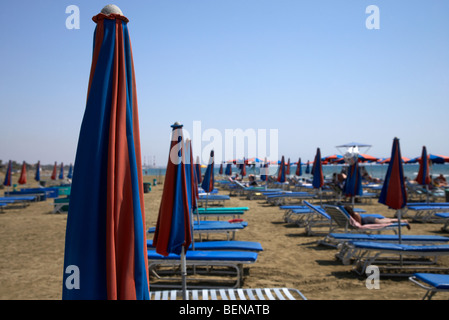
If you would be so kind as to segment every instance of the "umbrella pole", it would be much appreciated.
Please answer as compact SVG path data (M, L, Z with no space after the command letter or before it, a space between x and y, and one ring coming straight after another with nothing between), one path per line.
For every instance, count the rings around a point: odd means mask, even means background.
M186 268L185 249L184 246L182 246L181 257L181 265L182 271L181 269L182 283L182 296L183 300L187 300L187 290L186 279L187 275Z
M402 213L400 208L398 211L397 209L398 225L398 236L399 244L403 243L402 242L401 229L401 217ZM401 253L400 258L400 265L402 268L403 262L403 257Z
M426 185L426 200L428 204L429 202L429 188L427 183Z

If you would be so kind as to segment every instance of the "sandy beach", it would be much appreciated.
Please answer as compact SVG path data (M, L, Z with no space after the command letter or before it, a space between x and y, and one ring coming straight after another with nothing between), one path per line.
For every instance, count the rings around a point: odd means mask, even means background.
M367 289L365 284L366 278L353 272L351 265L344 265L334 257L337 250L316 244L323 237L317 236L307 236L302 228L284 222L281 210L275 206L267 205L264 200L247 200L243 197L234 196L226 202L226 206L246 206L251 209L243 216L248 223L248 227L236 233L236 240L259 241L265 250L259 254L258 262L250 266L244 280L243 288L287 287L299 289L309 300L417 300L422 298L424 291L411 283L406 277L386 278L380 277L380 289ZM0 216L0 300L56 300L61 299L65 232L67 218L67 214L52 214L53 198L45 201L32 203L26 208L5 210ZM146 222L147 228L155 226L163 187L160 183L144 194ZM449 235L441 231L441 224L411 223L411 230L404 229L403 234ZM375 200L368 203L356 204L370 213L380 213L387 217L393 217L394 211L388 209ZM449 257L440 259L441 266L449 267ZM439 293L433 299L448 299L448 294ZM152 182L154 177L145 175L144 181ZM220 190L220 194L229 194L229 191Z

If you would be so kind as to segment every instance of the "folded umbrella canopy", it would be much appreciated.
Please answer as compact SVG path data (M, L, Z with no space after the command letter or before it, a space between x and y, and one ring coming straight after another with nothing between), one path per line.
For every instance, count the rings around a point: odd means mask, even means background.
M22 184L26 184L27 182L27 175L26 164L24 160L22 166L21 170L21 174L19 178L18 183L22 185Z
M214 188L214 152L213 149L210 153L210 158L201 186L203 190L207 193L211 193Z
M378 202L388 206L389 208L397 210L398 222L398 231L399 241L401 241L401 229L400 225L401 213L401 209L405 207L407 203L407 195L404 181L404 177L399 140L398 138L394 138L393 142L391 158L386 174Z
M170 154L167 166L163 192L155 231L153 241L157 253L167 257L171 253L181 255L182 264L183 292L186 290L186 276L185 253L188 249L192 241L192 234L190 217L189 196L185 163L185 150L182 131L182 125L175 123L172 127L172 139L170 149Z
M57 162L54 163L52 174L51 177L52 180L56 180L57 168Z
M35 179L34 177L35 181L40 181L40 162L39 160L36 166Z
M354 207L354 200L355 196L360 196L363 194L362 183L362 178L358 161L356 161L351 165L349 167L348 174L346 179L345 182L343 190L343 194L348 197L351 197L352 206Z
M92 18L96 25L93 55L85 113L81 126L74 168L67 222L64 263L63 299L127 299L149 299L148 266L145 229L144 225L145 219L138 111L133 61L127 24L128 19L117 10L112 13L103 11Z
M301 176L302 174L301 159L302 158L299 158L297 164L296 172L295 172L297 176Z
M313 177L312 184L313 188L319 189L320 201L320 205L322 205L322 188L324 184L323 169L322 171L321 155L320 148L317 148L317 150L316 154L312 168L312 173Z
M60 168L60 172L58 177L60 180L64 179L64 167L63 163L61 163Z
M6 186L11 186L12 184L12 177L11 179L12 171L12 164L11 159L8 164L6 174L5 172L5 177L3 185Z
M226 175L231 176L232 174L232 164L230 163L229 162L226 166L225 173Z
M425 146L423 146L422 150L422 154L419 160L419 169L418 174L415 180L417 183L426 187L426 201L429 202L429 185L431 181L429 170L430 157L427 155L427 151Z
M284 156L282 156L281 159L279 166L278 173L277 182L284 183L286 180L285 176L286 174L286 170L285 165Z

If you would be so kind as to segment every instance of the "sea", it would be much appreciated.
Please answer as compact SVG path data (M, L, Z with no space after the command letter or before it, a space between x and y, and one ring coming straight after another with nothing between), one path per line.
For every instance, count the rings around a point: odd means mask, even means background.
M388 168L388 164L362 164L366 170L373 178L384 179ZM430 166L430 173L433 178L441 174L449 181L449 164L434 164ZM344 165L323 165L323 174L325 179L331 179L333 174L343 172L341 171L348 167ZM419 164L403 164L404 176L411 180L416 178L419 170ZM160 176L165 176L165 168L156 168L152 167L150 168L143 168L143 175ZM256 166L247 166L246 171L247 175L251 174L260 175L260 167ZM313 175L305 173L306 169L306 165L302 165L302 171L303 173L300 178L308 179ZM272 165L269 169L269 174L272 175L277 173L278 167ZM215 176L219 176L219 166L215 165L214 168ZM292 165L289 172L294 175L296 171L296 166ZM232 173L240 172L240 170L236 167L232 167ZM202 174L204 174L207 168L202 168Z

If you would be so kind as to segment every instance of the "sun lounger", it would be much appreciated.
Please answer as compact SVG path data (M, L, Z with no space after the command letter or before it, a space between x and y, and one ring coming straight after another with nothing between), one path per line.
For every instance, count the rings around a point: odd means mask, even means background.
M53 208L53 213L63 213L68 212L69 203L70 199L71 198L68 197L64 198L58 198L54 199Z
M266 199L269 204L276 205L283 205L287 202L292 200L293 199L300 200L307 199L311 199L317 197L315 196L317 195L306 192L281 192L283 193L279 193L268 195L267 194Z
M235 232L243 229L247 226L247 222L234 223L223 221L202 221L199 223L195 222L193 226L193 230L194 234L198 234L200 237L200 241L203 234L207 234L225 233L227 237L227 240L235 240ZM156 227L151 227L146 231L151 234L155 232Z
M378 232L389 230L396 232L398 225L396 224L383 224L361 225L350 216L343 207L332 205L324 205L323 208L315 206L305 200L304 203L310 208L314 210L315 216L308 223L305 227L308 235L318 234L312 229L321 228L319 229L326 228L328 232L321 232L326 235L340 229L345 233L351 232L366 233ZM381 215L375 214L367 214L361 213L361 216L373 216L379 218L385 218ZM327 244L326 239L318 242L323 244ZM406 225L406 223L402 223L401 225Z
M350 244L356 249L358 249L358 254L354 259L353 270L360 274L364 274L367 267L371 265L388 265L381 268L388 270L396 270L400 273L392 273L389 275L409 275L403 271L408 270L416 270L424 268L428 270L435 269L449 271L449 268L441 267L428 267L431 265L436 265L438 256L445 256L449 255L449 244L433 245L413 245L407 244L389 243L378 241L355 241Z
M243 281L243 265L252 264L256 262L258 257L258 253L245 251L207 251L187 250L185 257L186 264L196 276L194 277L189 277L190 273L188 270L187 282L199 282L204 289L204 281L218 281L218 287L230 287L235 288L240 287ZM148 263L150 274L156 277L161 282L155 281L150 282L152 287L162 287L166 288L181 287L181 280L179 272L173 271L173 267L179 267L181 264L181 255L171 254L165 257L155 252L155 250L148 250ZM209 276L222 275L231 275L233 279L212 279L211 277L201 278L196 277L197 274L208 274ZM165 273L169 277L164 277ZM188 284L189 287L194 286ZM208 287L216 287L211 285Z
M207 194L209 195L200 195L198 199L198 204L203 205L207 204L208 206L211 205L217 205L224 206L225 201L230 200L230 197L227 195Z
M444 222L444 226L442 227L442 231L446 231L447 232L449 228L449 212L444 212L440 213L435 213L435 216L439 218Z
M187 300L307 300L305 296L297 289L285 288L251 288L245 289L240 288L236 289L209 289L187 290ZM150 291L150 300L182 300L182 290L167 290L165 291Z
M409 277L410 281L420 287L426 290L424 297L423 295L423 300L431 300L434 295L438 292L449 292L449 274L421 273L416 273L413 276Z
M0 197L0 204L2 204L2 208L4 209L15 208L22 208L27 207L30 203L31 202L36 200L36 196L12 196L10 197Z
M211 250L218 251L224 250L231 251L251 251L258 252L263 251L262 245L258 242L242 241L238 241L232 240L234 241L212 241L196 242L192 244L189 248L189 250L194 250L207 251ZM147 245L148 249L153 248L153 240L147 240Z
M430 222L442 222L435 214L435 213L447 211L449 210L449 206L443 205L418 205L412 204L407 206L403 213L403 217L411 219L414 221L427 223Z

